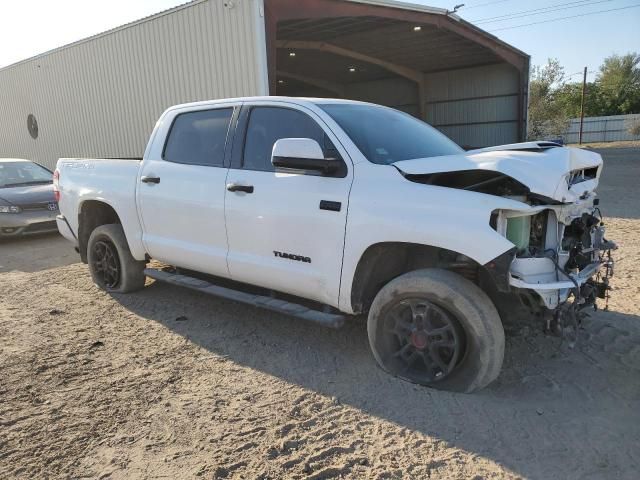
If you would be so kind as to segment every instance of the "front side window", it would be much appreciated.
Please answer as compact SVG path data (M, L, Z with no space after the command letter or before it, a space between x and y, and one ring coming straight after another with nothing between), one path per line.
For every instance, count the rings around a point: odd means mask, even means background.
M310 138L315 140L326 149L334 148L329 139L325 137L323 129L310 117L304 113L293 109L274 107L254 107L251 111L247 129L243 161L243 168L248 170L269 171L274 170L271 160L273 146L277 140L284 138Z
M403 112L382 106L355 104L319 104L318 106L330 115L352 140L364 156L372 163L388 165L395 162L405 160L459 154L465 151L439 131L427 124Z
M225 148L230 122L233 112L232 108L196 111L181 114L176 117L170 131L165 147L163 158L168 161L179 163L220 167L224 166Z
M43 167L33 162L0 162L0 188L7 188L28 185L45 184L52 183L52 173Z

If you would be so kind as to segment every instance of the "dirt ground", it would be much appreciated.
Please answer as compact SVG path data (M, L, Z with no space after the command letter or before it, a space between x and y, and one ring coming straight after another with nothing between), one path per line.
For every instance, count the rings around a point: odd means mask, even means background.
M69 247L68 241L58 234L50 234L27 237L19 240L0 240L0 273L14 271L34 272L55 267L77 263L79 258L75 251Z
M418 387L390 377L377 368L369 352L364 321L354 321L340 331L330 331L278 315L157 283L134 295L112 297L94 288L83 264L72 263L76 253L56 239L0 243L0 389L0 479L11 478L426 478L637 479L640 465L640 280L637 266L640 262L640 149L603 150L606 162L601 191L603 213L608 216L609 237L619 242L618 265L609 312L595 312L583 325L578 346L572 350L558 338L543 335L537 326L509 329L503 373L490 388L472 395L454 394ZM56 251L63 266L47 269Z

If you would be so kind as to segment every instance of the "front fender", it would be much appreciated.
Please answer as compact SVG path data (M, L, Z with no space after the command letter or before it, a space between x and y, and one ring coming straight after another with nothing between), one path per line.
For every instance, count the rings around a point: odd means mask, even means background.
M388 242L414 243L451 250L467 256L483 266L513 248L514 244L498 233L490 225L491 213L496 210L509 210L521 212L528 212L537 209L524 203L500 197L468 191L414 183L407 180L393 167L369 164L357 164L355 168L356 179L351 191L345 241L345 249L339 302L341 310L351 312L351 290L358 262L364 253L371 245Z

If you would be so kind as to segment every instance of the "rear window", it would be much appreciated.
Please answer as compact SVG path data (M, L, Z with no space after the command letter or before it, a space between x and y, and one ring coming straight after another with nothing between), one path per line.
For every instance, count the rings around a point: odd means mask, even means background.
M184 113L176 117L170 131L165 147L163 156L164 160L179 163L222 167L224 163L225 149L230 122L233 112L233 108L206 110Z

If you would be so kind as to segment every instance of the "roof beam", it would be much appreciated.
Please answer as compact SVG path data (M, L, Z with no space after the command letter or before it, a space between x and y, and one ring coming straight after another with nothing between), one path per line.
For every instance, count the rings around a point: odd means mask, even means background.
M281 70L277 70L276 74L277 76L291 79L332 92L344 98L346 95L344 85L334 82L327 81Z
M312 41L290 41L276 40L276 48L284 48L322 51L357 60L376 65L413 81L417 83L419 92L419 106L420 116L424 121L426 118L426 87L425 76L422 72L355 51L324 42ZM325 84L333 83L320 80L304 77L310 85L320 86L318 82ZM340 86L340 90L339 94L344 97L344 87ZM334 83L333 88L322 87L331 91L336 92ZM297 80L304 81L302 76Z
M355 51L324 42L314 41L299 41L293 40L289 41L281 40L276 40L276 48L284 48L313 50L326 52L376 65L409 79L417 83L421 83L424 75L419 71L374 57Z

